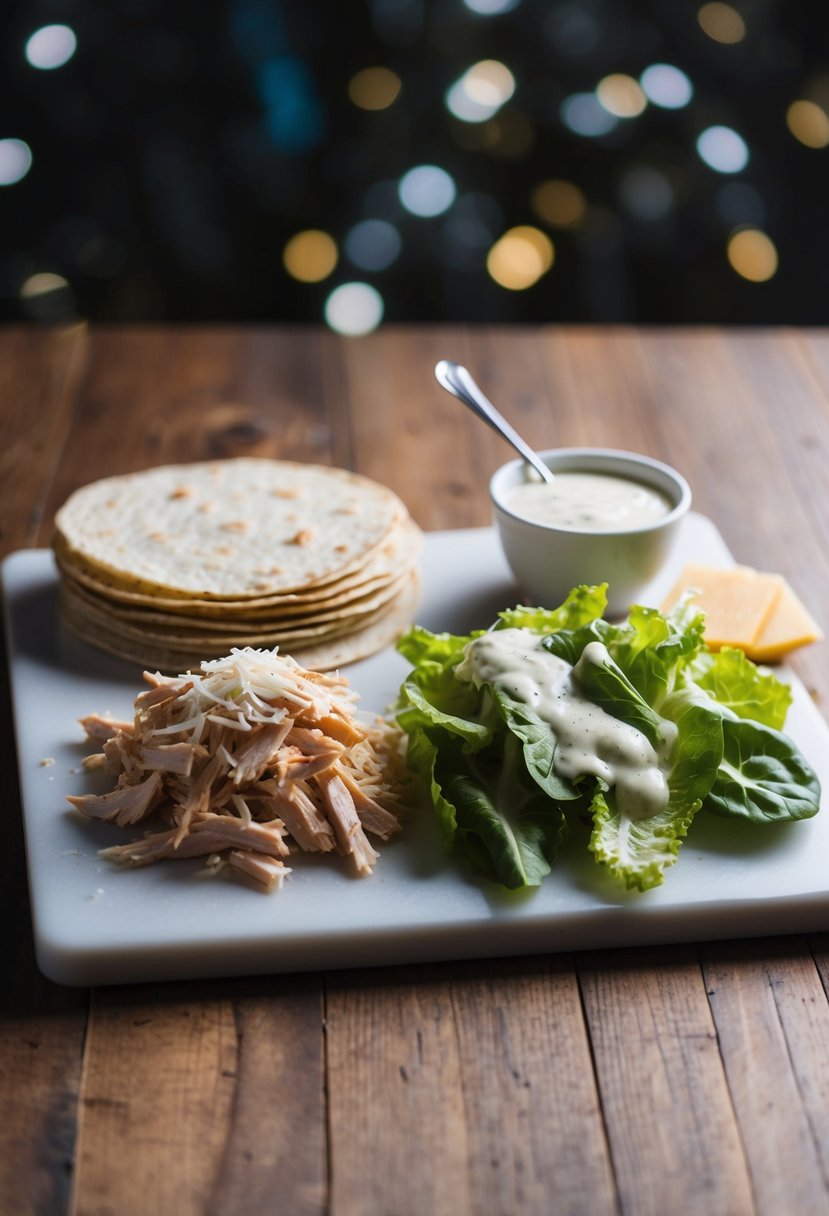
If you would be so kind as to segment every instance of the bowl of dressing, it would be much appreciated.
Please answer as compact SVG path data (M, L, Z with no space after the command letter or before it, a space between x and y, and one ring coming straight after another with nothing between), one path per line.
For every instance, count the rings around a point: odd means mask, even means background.
M516 580L534 605L552 608L560 604L574 586L608 582L608 615L623 615L664 565L677 539L680 526L691 505L691 491L685 479L669 465L643 455L611 449L591 448L562 448L538 453L555 477L551 483L543 482L520 458L500 467L490 480L490 495L502 547Z

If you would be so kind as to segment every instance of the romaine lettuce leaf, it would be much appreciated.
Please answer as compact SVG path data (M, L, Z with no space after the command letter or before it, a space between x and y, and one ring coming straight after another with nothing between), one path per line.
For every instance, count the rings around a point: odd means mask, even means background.
M410 736L407 757L411 769L419 776L435 811L446 847L458 846L474 873L511 889L536 886L549 871L566 828L563 812L529 778L521 760L519 741L508 742L505 754L465 754L457 740L440 732L416 728Z
M705 651L699 654L688 668L687 677L711 695L717 703L729 709L741 718L754 720L778 730L782 730L792 698L791 689L767 668L757 667L740 649L724 648L716 653Z
M417 726L440 726L452 734L461 736L470 749L477 749L491 742L493 723L482 720L482 696L474 686L456 680L450 670L442 670L429 667L413 673L401 688L398 721L405 731L410 732Z
M599 790L593 802L593 829L589 847L599 861L608 866L612 873L629 887L645 891L663 882L664 870L674 862L692 821L708 795L716 776L723 749L721 719L703 705L687 700L675 700L672 706L677 734L668 781L669 801L665 809L651 816L632 818L621 811L611 791Z
M585 647L574 668L574 676L584 694L597 705L613 716L640 731L658 752L664 741L664 730L661 718L642 697L603 645L598 643L591 647Z
M781 733L760 723L726 716L722 720L724 751L714 785L705 803L706 808L717 814L760 822L775 822L813 817L819 809L820 787L816 775L789 739Z
M473 871L510 889L537 886L550 870L565 829L565 819L562 811L519 773L509 783L483 780L479 767L472 770L450 772L443 787L443 796L454 805L457 825L456 840L463 850Z
M416 664L399 691L398 702L398 722L408 733L418 727L441 726L452 734L462 736L468 749L478 749L490 743L495 721L490 709L488 722L484 696L474 685L456 678L454 669L463 657L464 649L477 635L459 636L448 634L434 634L421 627L413 627L399 640L398 650Z
M552 799L569 802L582 796L575 784L566 778L555 773L554 766L557 739L547 723L543 721L525 704L514 701L499 688L487 684L487 689L494 705L508 729L522 743L524 761L527 771L539 787Z
M397 648L400 653L418 668L430 663L434 663L441 667L461 658L466 645L477 635L473 633L465 636L446 633L435 634L421 626L414 625L398 641Z
M434 732L434 736L421 727L415 726L409 733L407 752L407 763L410 769L420 780L423 788L428 794L440 827L445 846L449 848L454 841L457 822L455 808L444 796L440 785L435 775L435 768L439 750L446 751L449 740L442 739L443 747L441 750L438 742L440 732Z
M607 601L607 583L594 586L581 585L571 590L563 604L554 610L521 606L499 613L497 628L528 628L540 635L554 633L564 630L576 630L603 616Z
M614 876L624 882L627 887L645 891L662 884L665 869L673 863L698 807L693 803L681 814L670 808L647 818L633 819L621 813L609 791L599 792L595 795L592 807L593 829L588 847L598 861L606 865Z
M613 627L607 622L601 619L595 619L573 630L562 630L543 637L541 644L545 650L573 666L577 663L587 645L596 641L604 643Z
M604 639L611 655L644 699L653 706L658 707L660 700L672 693L683 667L703 648L704 617L701 613L686 611L676 616L665 617L653 608L634 606L625 622L610 629Z

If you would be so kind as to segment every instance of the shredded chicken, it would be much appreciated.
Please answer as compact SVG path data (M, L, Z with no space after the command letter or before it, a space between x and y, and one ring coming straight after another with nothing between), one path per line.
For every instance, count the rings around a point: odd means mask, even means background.
M227 867L271 891L291 872L284 861L293 847L303 852L337 852L349 858L358 874L369 874L378 856L365 833L386 840L399 829L400 780L399 730L382 720L366 723L356 713L356 697L342 675L306 671L293 660L271 651L242 648L173 680L149 671L143 674L150 687L136 697L132 723L91 714L80 720L89 738L103 744L101 751L83 760L86 768L103 768L118 779L116 788L104 794L69 797L69 802L85 815L126 828L152 816L164 826L137 840L102 850L101 855L125 866L143 866L163 859L204 857L209 873Z
M162 784L162 777L157 771L138 784L125 784L106 794L98 796L91 794L67 798L71 804L90 817L110 821L124 827L137 822L146 816L157 804Z
M340 776L328 770L319 774L317 781L322 791L328 815L332 823L336 839L341 852L352 854L358 869L361 873L370 873L374 862L378 855L368 842L359 819L355 803Z
M126 733L132 733L133 723L124 721L118 721L102 715L92 714L81 719L80 722L90 740L106 740L119 731Z

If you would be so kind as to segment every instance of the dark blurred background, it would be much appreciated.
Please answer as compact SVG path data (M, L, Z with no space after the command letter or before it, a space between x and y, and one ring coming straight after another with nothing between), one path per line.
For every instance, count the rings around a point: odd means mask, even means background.
M123 320L255 319L324 322L342 332L365 332L384 320L804 323L826 322L829 263L826 193L829 144L829 5L823 0L740 0L732 4L645 0L202 0L36 0L5 6L0 144L0 286L4 318Z

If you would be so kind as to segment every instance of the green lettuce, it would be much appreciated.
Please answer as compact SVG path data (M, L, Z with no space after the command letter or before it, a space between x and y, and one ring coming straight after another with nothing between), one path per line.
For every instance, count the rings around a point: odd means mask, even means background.
M770 671L759 668L748 659L743 651L735 648L724 648L716 653L705 650L698 654L690 666L690 675L697 686L708 692L716 702L730 710L740 718L753 720L778 730L782 730L792 698L791 689Z
M587 773L572 779L559 772L555 761L559 744L554 728L508 688L485 681L474 684L460 665L471 642L480 635L435 634L416 626L400 640L399 650L414 666L401 687L397 718L408 736L407 761L420 778L438 819L447 847L459 850L474 873L513 889L538 885L550 870L570 818L588 815L592 824L589 847L597 861L629 888L646 890L661 883L699 811L758 823L805 818L817 812L821 790L814 772L782 730L792 695L787 685L734 649L711 653L703 641L704 616L685 600L666 616L650 607L634 606L623 622L605 621L606 585L576 587L561 606L550 610L519 606L500 613L492 630L523 628L539 639L536 644L572 667L572 679L581 696L642 734L663 760L668 803L653 815L631 806L599 776Z
M614 797L606 790L597 792L593 806L593 827L589 847L594 856L628 887L646 890L662 883L665 869L673 863L694 818L712 789L723 753L722 723L703 706L688 700L674 700L672 720L678 731L668 781L669 800L663 811L644 817L630 817L620 810Z
M723 717L724 744L723 755L707 805L716 814L759 822L777 822L811 817L817 812L820 794L819 782L813 771L784 734L760 723L737 718Z

